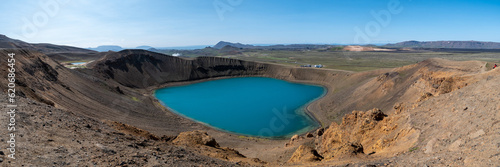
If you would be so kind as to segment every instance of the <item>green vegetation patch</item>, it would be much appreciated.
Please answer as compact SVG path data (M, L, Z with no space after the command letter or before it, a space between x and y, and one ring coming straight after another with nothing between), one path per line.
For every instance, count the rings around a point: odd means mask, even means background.
M419 147L411 147L409 150L409 152L411 152L415 151L419 149Z
M141 102L140 101L137 97L131 97L132 100L137 102Z

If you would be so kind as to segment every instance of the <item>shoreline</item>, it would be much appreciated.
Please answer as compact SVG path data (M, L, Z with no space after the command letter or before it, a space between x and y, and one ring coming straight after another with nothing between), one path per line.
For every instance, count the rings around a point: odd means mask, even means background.
M321 122L311 110L310 107L314 104L318 103L322 99L330 92L330 88L322 83L317 82L313 81L305 81L297 80L281 79L267 76L263 75L243 75L239 76L228 76L214 77L196 80L190 81L184 81L172 82L146 88L150 97L155 101L160 103L164 109L172 113L211 129L224 133L231 135L236 135L248 137L252 137L264 139L277 140L288 140L291 136L296 135L300 136L312 132L314 132L318 129L323 128L324 122ZM183 86L198 83L209 81L225 79L236 78L243 78L246 77L259 77L270 78L289 82L310 85L323 87L324 91L322 95L314 99L309 102L304 106L300 108L304 113L307 116L313 121L315 125L312 125L310 129L302 132L302 130L296 131L300 133L292 133L288 135L280 137L271 137L255 136L228 131L215 127L203 122L195 120L184 115L168 107L155 96L156 90L169 87ZM309 129L310 125L302 129L308 129Z

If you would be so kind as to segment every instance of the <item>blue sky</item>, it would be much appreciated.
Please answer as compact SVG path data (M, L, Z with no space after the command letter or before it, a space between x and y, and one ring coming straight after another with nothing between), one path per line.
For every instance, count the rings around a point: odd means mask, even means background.
M500 1L494 0L473 1L457 0L316 0L181 0L100 0L35 0L27 1L3 0L0 9L0 34L33 43L50 43L86 47L95 47L101 45L119 45L125 47L133 47L143 45L158 47L200 45L213 45L220 40L252 44L333 43L347 44L358 43L386 43L410 40L428 41L441 40L468 40L500 42Z

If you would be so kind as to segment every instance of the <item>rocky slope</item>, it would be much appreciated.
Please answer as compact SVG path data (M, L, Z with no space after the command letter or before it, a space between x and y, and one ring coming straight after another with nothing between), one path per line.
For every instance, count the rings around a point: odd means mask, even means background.
M134 88L146 88L151 86L155 86L171 82L188 81L225 76L233 76L256 75L261 74L268 65L263 64L232 59L213 57L201 57L191 60L156 53L143 50L124 50L124 51L108 54L103 58L95 62L91 67L98 74L102 74L102 77L112 79L122 85Z
M69 46L57 45L45 43L35 44L29 43L22 41L14 39L12 39L4 35L0 35L0 48L9 49L20 48L41 52L46 54L51 53L95 53L95 51Z
M500 116L497 111L500 107L497 102L500 97L500 91L493 88L497 86L500 80L500 71L496 70L487 71L483 69L475 73L465 70L460 72L455 69L471 68L465 64L473 65L473 62L453 62L441 60L429 60L427 62L444 69L453 67L455 70L448 69L426 75L413 83L410 87L416 87L423 92L430 91L434 93L425 93L418 99L395 104L394 109L389 111L387 115L378 109L369 110L365 112L355 111L345 116L340 124L332 123L322 135L318 135L305 144L312 148L308 150L298 148L288 162L291 164L321 165L336 165L351 164L357 166L371 165L384 166L494 166L500 163L499 152L500 146L498 142L500 138ZM312 154L305 153L317 151L319 153L311 158ZM426 80L434 80L425 85ZM300 157L294 155L309 155ZM421 68L422 71L429 70ZM301 140L308 140L306 137Z
M10 38L4 35L0 35L0 48L7 49L16 49L16 48L29 50L33 51L37 51L43 53L47 55L51 58L57 61L72 61L79 60L77 61L86 60L93 60L102 57L102 55L95 51L80 48L69 46L57 45L44 43L36 44L29 43L22 41Z

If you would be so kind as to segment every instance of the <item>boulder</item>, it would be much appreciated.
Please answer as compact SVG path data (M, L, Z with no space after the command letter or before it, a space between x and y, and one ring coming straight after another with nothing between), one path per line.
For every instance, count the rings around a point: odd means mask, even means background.
M321 161L323 158L322 156L318 154L316 150L308 146L300 145L289 160L288 162L290 163L305 162Z
M380 109L374 108L376 109L374 109L367 111L365 115L367 115L372 120L376 121L380 121L384 119L384 117L387 117L387 115L383 113Z
M416 101L419 102L424 101L434 96L433 95L433 94L429 92L425 92L427 93L423 93L419 99Z
M173 144L190 146L203 145L213 147L219 147L219 145L215 140L215 139L208 135L207 132L206 132L198 130L195 131L183 132L178 135L172 142Z
M363 147L360 143L348 143L341 146L337 153L341 154L338 156L350 156L360 154L364 154Z
M323 128L319 128L316 132L317 137L318 136L322 136L324 132L325 129Z
M290 140L289 142L285 143L285 147L287 147L293 145L293 143L303 138L304 137L302 137L298 135L293 135Z
M300 139L301 138L297 135L295 135L291 137L290 142L296 141Z
M307 139L308 138L311 138L315 136L313 134L309 132L309 133L306 134Z

